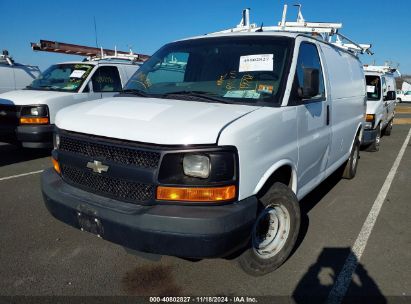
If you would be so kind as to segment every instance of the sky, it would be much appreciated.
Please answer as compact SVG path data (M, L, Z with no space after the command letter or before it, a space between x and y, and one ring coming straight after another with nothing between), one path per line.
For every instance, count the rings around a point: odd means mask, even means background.
M371 43L375 56L361 55L360 58L363 63L383 65L385 61L391 61L398 65L402 74L411 74L411 0L395 0L391 1L381 0L299 0L289 1L267 0L177 0L169 1L165 0L137 1L128 0L114 1L98 0L100 1L74 0L64 1L26 0L12 1L0 0L2 11L0 22L0 49L7 49L16 62L39 66L42 71L53 63L81 59L77 56L31 51L30 42L37 42L41 39L92 46L96 46L96 37L94 25L94 17L96 21L98 47L129 51L130 46L134 52L150 55L166 43L183 38L194 36L233 27L240 22L242 9L251 8L251 21L259 25L263 22L265 26L276 25L280 21L284 3L289 5L287 21L295 21L298 11L291 6L296 3L302 4L302 13L306 21L327 22L343 22L341 33L358 43Z

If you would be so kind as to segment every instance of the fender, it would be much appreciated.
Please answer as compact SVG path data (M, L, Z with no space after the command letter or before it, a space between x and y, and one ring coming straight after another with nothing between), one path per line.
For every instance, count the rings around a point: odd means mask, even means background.
M263 175L260 179L255 188L253 192L253 195L257 194L276 170L277 170L281 167L286 165L291 167L291 188L292 190L296 195L297 191L297 172L296 167L292 162L290 159L284 159L277 162L268 169Z
M355 135L360 134L359 139L360 137L360 141L362 140L363 134L362 122L360 122L357 127ZM356 135L353 139L351 144L350 147L349 153L351 153L354 143L356 137Z

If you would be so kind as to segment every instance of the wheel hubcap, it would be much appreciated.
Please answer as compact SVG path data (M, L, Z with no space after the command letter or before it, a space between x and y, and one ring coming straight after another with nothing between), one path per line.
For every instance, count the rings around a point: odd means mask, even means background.
M270 258L276 255L283 247L289 235L290 229L290 218L289 213L286 208L280 205L266 207L259 215L254 226L252 237L252 243L254 252L262 258Z

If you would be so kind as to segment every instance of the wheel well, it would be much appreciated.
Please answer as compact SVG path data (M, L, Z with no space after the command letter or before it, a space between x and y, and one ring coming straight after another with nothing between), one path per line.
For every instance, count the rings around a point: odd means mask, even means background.
M262 188L258 191L257 196L258 197L262 197L271 187L275 182L279 182L284 184L289 187L292 188L292 168L288 165L284 165L279 168L274 172L272 174L267 180Z

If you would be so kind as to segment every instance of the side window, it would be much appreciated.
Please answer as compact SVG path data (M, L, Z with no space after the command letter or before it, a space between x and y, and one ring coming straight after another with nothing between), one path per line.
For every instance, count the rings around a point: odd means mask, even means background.
M116 67L110 66L104 66L99 68L98 68L92 77L93 91L96 92L118 92L122 90L121 82L118 70Z
M317 48L314 44L310 43L303 42L300 46L299 54L297 62L296 73L294 84L295 84L297 92L296 96L299 96L300 99L309 100L323 100L325 97L325 90L323 72ZM308 76L309 74L313 75L317 72L314 70L318 70L318 88L318 92L312 93L308 92L312 86L313 77L311 80ZM314 84L316 88L317 84Z

